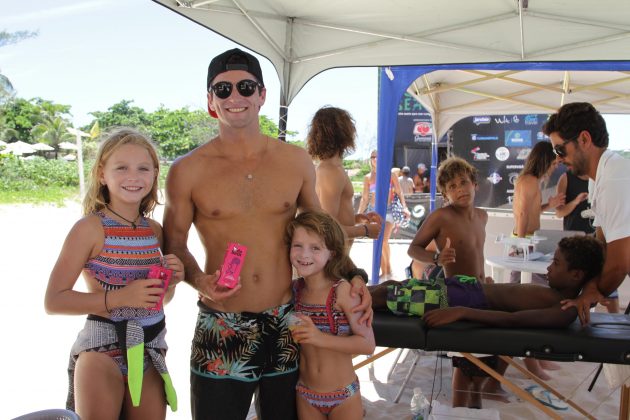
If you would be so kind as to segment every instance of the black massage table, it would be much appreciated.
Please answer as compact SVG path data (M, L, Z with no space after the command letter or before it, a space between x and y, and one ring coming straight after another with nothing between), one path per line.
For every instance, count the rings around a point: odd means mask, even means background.
M560 418L557 414L480 361L469 353L499 354L504 360L524 373L588 417L592 417L573 402L563 396L506 356L527 357L558 361L578 361L620 364L630 364L630 316L621 314L591 313L591 324L582 327L577 320L567 328L557 329L496 328L468 322L458 322L432 329L425 328L420 318L395 316L389 312L375 312L373 324L376 345L381 347L417 349L428 351L457 351L500 381L518 395L535 405L552 418ZM627 419L630 391L623 386L620 410L620 418Z

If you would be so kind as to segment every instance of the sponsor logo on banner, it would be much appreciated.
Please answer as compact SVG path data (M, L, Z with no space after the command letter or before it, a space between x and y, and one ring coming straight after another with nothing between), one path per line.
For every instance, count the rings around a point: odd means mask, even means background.
M511 170L509 169L516 170L514 169L518 170L523 169L524 165L520 164L521 165L516 164L518 165L506 165L506 169Z
M494 172L490 174L487 179L494 185L498 184L502 179L502 177L496 172Z
M510 147L531 147L531 131L527 130L505 130L505 146Z
M495 117L494 120L496 124L513 124L511 123L517 124L521 121L520 120L516 114L511 117L504 115L500 117Z
M542 131L538 131L537 134L537 140L544 140L548 139L548 136L543 133Z
M509 182L511 185L515 185L516 178L518 177L519 173L515 172L510 172L508 176Z
M489 160L490 155L489 154L484 152L480 152L481 147L476 147L472 149L471 148L470 152L473 156L473 160L476 161L485 161Z
M498 141L500 137L496 136L489 136L479 135L474 133L472 134L471 135L471 140L474 141Z
M526 115L524 120L524 124L527 125L537 125L538 123L538 116L536 115Z
M413 133L415 135L425 136L429 136L432 134L432 130L431 123L424 121L419 121L414 124Z
M421 204L416 204L411 211L412 216L418 219L422 219L425 216L426 212L426 208Z
M517 160L526 160L531 151L531 149L529 148L524 148L526 149L521 149L518 153L516 157Z
M495 157L500 161L505 161L509 158L510 154L510 152L508 148L504 147L500 147L496 149L495 153Z
M474 117L473 118L473 123L478 126L482 124L490 124L491 120L491 117L489 116L476 116Z

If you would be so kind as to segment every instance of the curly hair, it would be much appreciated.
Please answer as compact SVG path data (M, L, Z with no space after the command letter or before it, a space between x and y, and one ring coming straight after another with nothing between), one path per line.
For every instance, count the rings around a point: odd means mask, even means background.
M568 268L580 270L584 272L584 283L600 274L603 268L605 257L605 253L604 248L601 242L592 236L583 236L578 236L566 237L560 240L558 247L568 264Z
M306 211L298 215L291 221L288 224L285 231L285 242L290 250L293 234L298 227L302 227L308 231L317 235L322 239L327 249L331 251L331 257L325 265L324 270L325 275L334 279L345 278L347 273L355 267L348 254L346 248L346 237L344 231L336 220L326 213L319 211Z
M108 187L100 183L100 177L103 167L112 154L122 146L128 144L139 146L145 148L148 152L154 165L155 173L155 178L151 190L141 201L139 211L145 217L150 215L158 203L158 188L159 160L155 145L148 136L134 129L125 127L121 127L113 130L107 134L100 144L97 153L94 165L91 170L91 175L87 191L83 201L83 215L89 215L104 208L110 201L110 197Z
M553 151L553 147L549 141L540 141L534 146L529 154L522 170L519 175L531 175L537 178L542 178L547 172L554 162L556 157Z
M328 159L337 156L341 156L348 151L354 150L356 134L355 122L351 115L345 110L334 107L323 107L316 112L311 122L307 139L307 151L311 156L320 160Z
M601 114L594 108L592 104L585 102L576 102L563 105L556 113L551 115L547 122L542 127L543 132L547 135L557 132L560 137L565 140L575 140L581 131L589 131L594 145L600 148L607 148L609 143L609 136L607 130L605 121Z
M473 183L477 184L477 169L465 160L459 157L453 156L443 161L440 165L438 169L437 183L440 190L443 194L445 193L447 184L457 176L468 176Z

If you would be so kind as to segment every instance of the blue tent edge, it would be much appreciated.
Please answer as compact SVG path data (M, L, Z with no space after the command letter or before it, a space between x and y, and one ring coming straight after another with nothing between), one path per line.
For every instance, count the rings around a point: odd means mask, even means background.
M474 69L481 70L558 70L581 71L609 71L630 70L630 61L580 61L576 62L514 62L449 64L414 66L390 66L385 72L385 67L379 68L379 85L377 135L377 149L380 162L392 162L393 154L398 106L404 93L414 80L424 74L440 70ZM375 210L385 220L387 201L391 172L389 165L377 165L377 172L375 206ZM382 231L380 236L373 244L373 252L371 284L379 284L379 273L383 236ZM432 144L432 159L430 171L431 188L430 193L430 211L434 210L436 187L437 157L437 141L434 137Z

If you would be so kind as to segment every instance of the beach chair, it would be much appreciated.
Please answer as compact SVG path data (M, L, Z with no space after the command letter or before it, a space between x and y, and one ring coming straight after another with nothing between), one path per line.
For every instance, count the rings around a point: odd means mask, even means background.
M47 410L42 410L23 415L15 418L12 420L80 420L80 417L74 412L70 410L62 409L45 409Z

